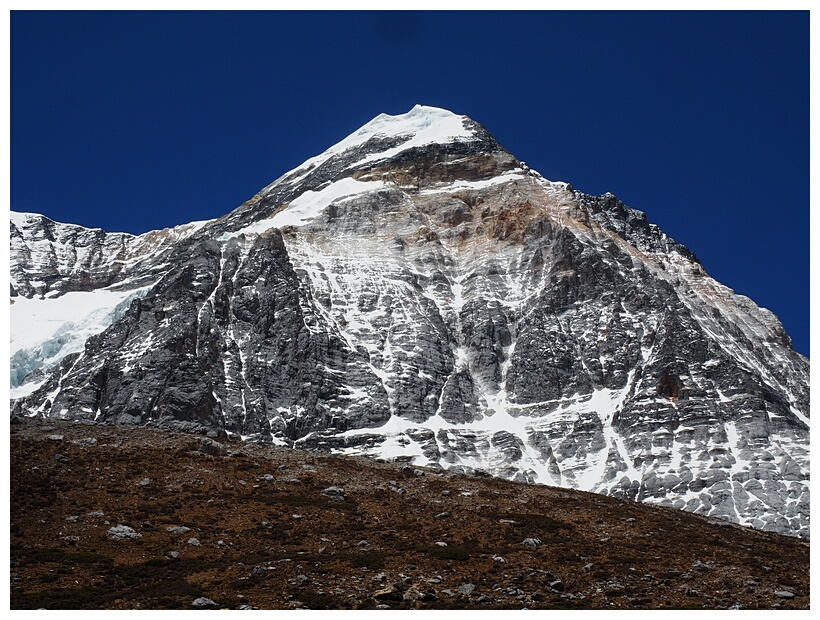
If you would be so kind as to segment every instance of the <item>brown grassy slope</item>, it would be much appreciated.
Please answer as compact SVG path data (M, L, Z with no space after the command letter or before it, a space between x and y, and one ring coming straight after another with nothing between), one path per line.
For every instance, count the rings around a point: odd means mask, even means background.
M11 608L84 608L125 609L192 608L194 600L204 596L219 607L363 609L386 605L393 609L504 608L809 608L809 544L800 540L726 524L687 513L552 487L527 485L486 478L455 476L388 463L251 444L227 443L228 455L214 457L199 451L201 437L153 430L56 422L11 425ZM107 530L122 523L142 535L130 540L111 540ZM344 489L341 498L321 493L331 485ZM173 525L191 528L186 532L167 531Z

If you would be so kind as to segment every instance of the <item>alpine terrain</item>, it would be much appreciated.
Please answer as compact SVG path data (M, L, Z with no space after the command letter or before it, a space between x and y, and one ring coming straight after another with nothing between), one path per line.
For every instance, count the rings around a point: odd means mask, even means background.
M11 214L11 416L81 420L225 434L230 438L387 459L470 474L483 473L516 481L562 486L683 509L778 533L809 537L809 360L797 353L776 316L710 278L693 254L612 195L592 196L546 179L505 150L480 124L442 109L417 106L403 116L380 115L336 145L287 173L223 218L135 236L60 224L36 214Z

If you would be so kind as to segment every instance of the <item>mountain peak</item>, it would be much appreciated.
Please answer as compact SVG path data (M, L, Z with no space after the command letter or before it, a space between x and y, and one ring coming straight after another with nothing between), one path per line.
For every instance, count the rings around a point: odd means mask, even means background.
M479 181L491 179L519 168L519 162L480 124L466 116L433 106L415 105L409 112L397 115L380 114L336 144L277 179L226 217L230 231L261 232L275 226L300 224L314 216L332 201L355 194L388 187L420 190L435 185L460 181Z
M457 142L471 142L479 139L486 133L480 125L464 115L458 115L445 109L417 104L407 113L396 115L380 114L354 132L319 155L304 162L300 169L310 168L349 151L363 149L369 151L360 163L389 158L407 149L434 144L445 144ZM367 148L367 145L374 146L378 148Z
M475 133L465 125L472 122L467 116L457 115L445 109L417 104L407 113L396 115L380 114L342 142L352 139L356 140L362 137L367 138L374 135L415 137L420 144L435 142L447 142L459 139L471 139Z
M324 153L282 177L229 214L184 234L129 238L54 226L52 230L12 226L13 333L31 332L33 338L12 348L16 387L13 415L202 430L236 438L399 460L404 463L576 488L626 499L658 503L783 533L809 537L810 362L794 352L777 318L710 278L689 252L612 195L590 196L546 179L514 158L479 123L445 110L418 105L403 115L380 115Z

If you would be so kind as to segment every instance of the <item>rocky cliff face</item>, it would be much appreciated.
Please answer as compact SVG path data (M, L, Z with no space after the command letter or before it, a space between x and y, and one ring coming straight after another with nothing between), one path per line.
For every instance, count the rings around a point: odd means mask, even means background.
M167 256L174 244L198 230L206 222L198 222L137 236L124 233L107 233L102 230L55 222L41 215L12 212L10 224L10 246L11 348L11 383L13 396L25 395L43 378L43 373L57 364L67 355L82 351L86 339L120 318L134 298L143 294L168 270ZM18 387L27 380L27 386Z
M545 179L509 154L477 123L442 110L418 106L404 116L380 116L345 140L273 183L230 214L165 237L168 243L134 251L129 263L126 239L92 230L76 236L95 240L23 276L25 261L15 256L13 220L12 283L22 318L43 305L90 288L89 299L127 293L127 306L49 372L20 378L13 414L216 430L262 441L411 461L418 464L584 489L721 517L763 529L809 536L809 361L796 353L775 316L709 278L693 254L610 194L593 197ZM54 337L41 328L31 342Z

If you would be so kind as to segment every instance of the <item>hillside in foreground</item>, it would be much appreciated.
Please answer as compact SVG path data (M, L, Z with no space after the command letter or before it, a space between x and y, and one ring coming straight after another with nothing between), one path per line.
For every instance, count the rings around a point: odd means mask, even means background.
M809 609L809 542L687 513L578 491L451 474L433 469L256 444L229 442L179 432L48 420L47 424L29 421L10 425L11 609L163 609L168 608L355 609L688 608Z

